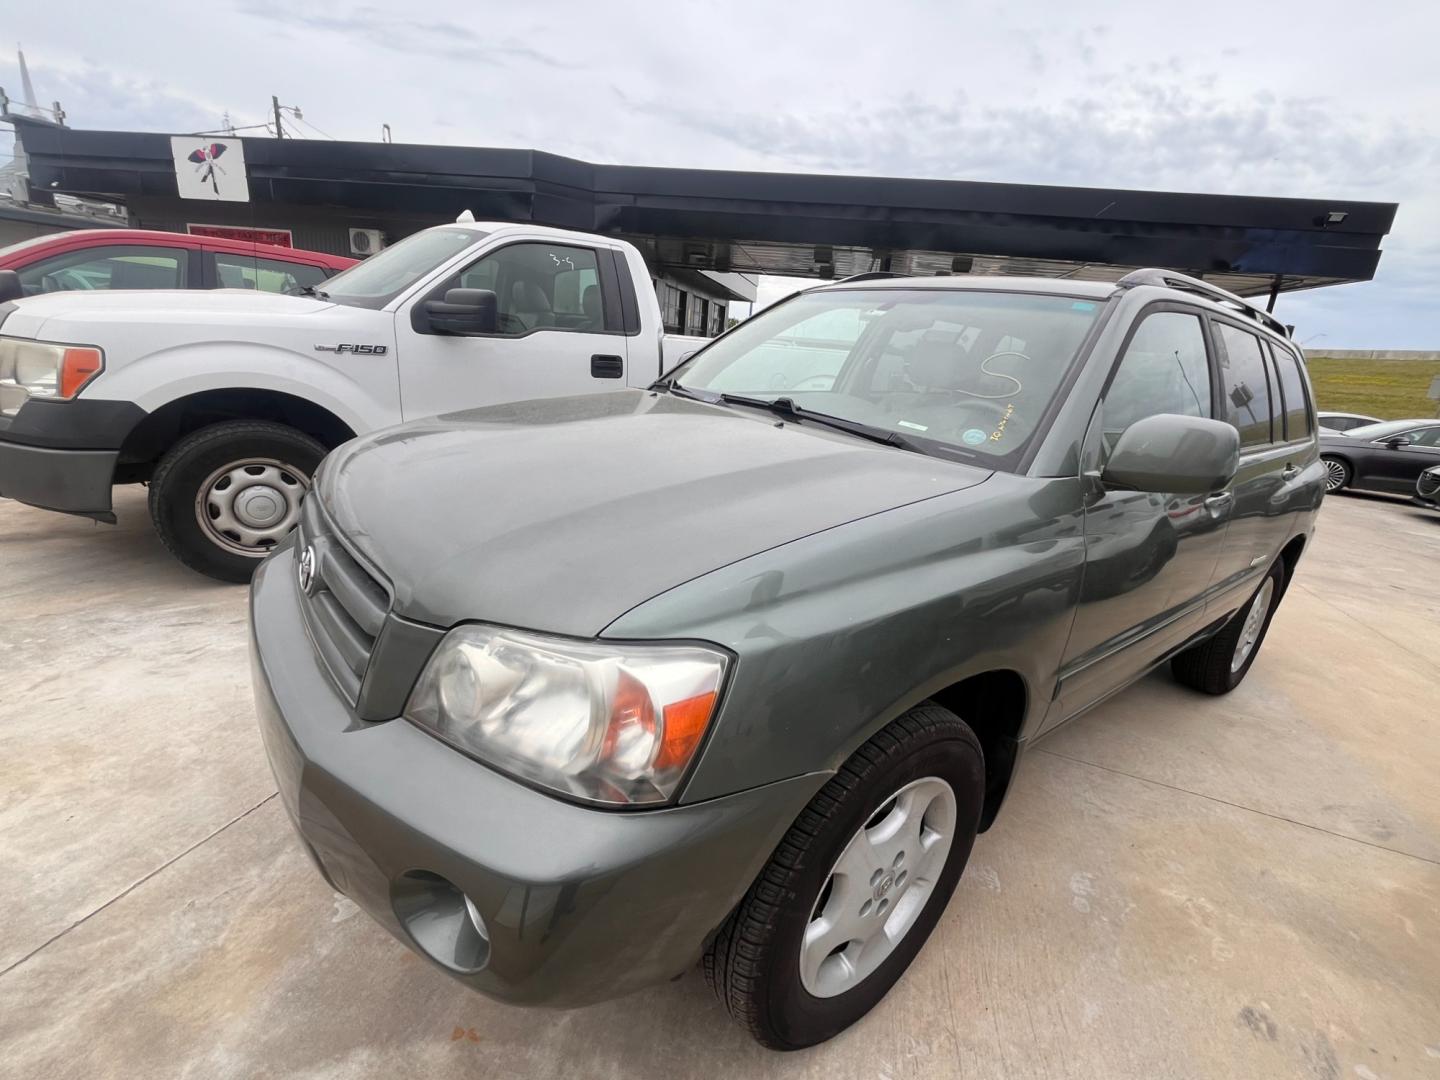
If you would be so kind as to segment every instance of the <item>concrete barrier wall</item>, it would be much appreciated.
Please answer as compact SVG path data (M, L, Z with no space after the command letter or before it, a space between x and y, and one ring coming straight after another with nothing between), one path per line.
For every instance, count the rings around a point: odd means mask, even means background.
M1440 351L1432 350L1379 350L1327 349L1318 347L1303 350L1307 359L1322 358L1361 360L1435 361L1440 360Z

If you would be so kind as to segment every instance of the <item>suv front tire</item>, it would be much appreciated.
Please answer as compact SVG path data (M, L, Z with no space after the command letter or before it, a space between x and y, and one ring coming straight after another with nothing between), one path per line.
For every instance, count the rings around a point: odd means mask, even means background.
M718 931L702 959L707 981L735 1020L765 1046L781 1050L802 1049L830 1038L870 1012L906 970L942 915L967 862L978 829L985 786L984 754L972 729L950 711L928 702L903 714L860 747L829 780L794 823L740 904Z

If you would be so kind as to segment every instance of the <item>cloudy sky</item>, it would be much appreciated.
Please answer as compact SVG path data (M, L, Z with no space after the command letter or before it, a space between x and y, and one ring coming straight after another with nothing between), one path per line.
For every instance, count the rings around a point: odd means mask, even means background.
M121 20L98 17L93 3L10 4L0 29L0 86L20 97L15 47L23 43L38 97L62 102L74 127L183 132L265 121L271 93L302 108L312 136L375 140L388 122L397 141L535 147L599 162L829 172L1394 201L1401 207L1375 282L1281 298L1278 315L1298 325L1297 338L1321 346L1440 348L1440 316L1433 296L1440 285L1440 66L1433 61L1440 5L1337 2L1211 4L1184 12L1168 4L833 0L823 3L552 2L431 6L315 0L222 0L185 4L130 0Z

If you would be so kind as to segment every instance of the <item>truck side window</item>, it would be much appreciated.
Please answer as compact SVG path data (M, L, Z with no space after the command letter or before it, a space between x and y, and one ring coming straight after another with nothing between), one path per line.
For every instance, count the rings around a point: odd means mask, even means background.
M1107 441L1111 446L1125 428L1142 418L1162 413L1207 417L1212 415L1211 381L1203 330L1199 316L1173 311L1161 311L1145 316L1128 344L1105 397L1103 420Z
M1287 348L1271 345L1272 353L1283 399L1285 420L1285 437L1289 440L1309 437L1311 433L1310 415L1303 380L1296 357Z
M1226 323L1215 322L1221 344L1221 369L1226 418L1238 430L1242 447L1262 445L1272 441L1272 396L1260 340L1255 335Z
M605 331L605 312L596 254L590 249L550 244L525 242L509 245L487 255L460 272L460 287L486 289L496 292L501 335L522 335L542 328L598 332Z

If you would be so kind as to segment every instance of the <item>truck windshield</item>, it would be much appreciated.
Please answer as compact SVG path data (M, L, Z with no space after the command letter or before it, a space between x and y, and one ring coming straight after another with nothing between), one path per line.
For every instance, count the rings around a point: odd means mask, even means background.
M941 456L981 460L987 467L1014 468L1029 444L1104 305L1103 301L1050 294L963 289L858 287L812 291L758 314L677 368L669 382L698 396L723 395L793 405L802 425L806 412L846 420Z
M316 293L326 299L350 305L379 309L407 288L456 255L481 241L487 234L480 230L439 227L425 230L405 239L326 281Z

